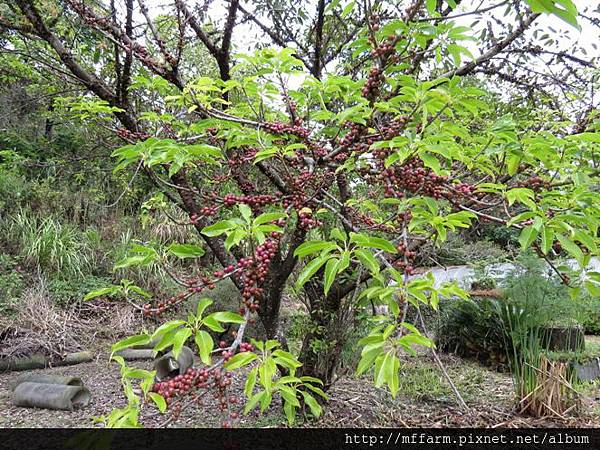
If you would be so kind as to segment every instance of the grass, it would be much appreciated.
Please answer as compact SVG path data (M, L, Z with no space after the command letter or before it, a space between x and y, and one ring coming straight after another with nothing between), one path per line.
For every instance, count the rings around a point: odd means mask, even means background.
M27 265L40 268L44 270L72 275L81 275L91 268L90 254L91 248L84 234L76 228L68 224L64 224L51 217L41 219L27 211L20 211L10 218L5 225L6 236L10 242L17 246L17 251Z

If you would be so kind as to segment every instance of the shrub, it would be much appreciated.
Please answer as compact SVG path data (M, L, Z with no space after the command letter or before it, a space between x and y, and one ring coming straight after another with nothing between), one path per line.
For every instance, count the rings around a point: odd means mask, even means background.
M507 344L501 320L498 314L498 299L480 298L475 297L466 300L444 301L441 305L437 333L437 345L444 351L451 352L463 357L469 357L496 368L507 368Z
M4 254L0 254L0 311L7 309L13 299L19 297L25 286L24 276L17 265L17 261L9 255Z
M431 250L435 257L435 261L445 265L469 265L478 262L488 263L501 261L506 259L509 254L495 242L487 239L476 239L478 240L467 239L458 234L450 234L447 240L443 243L439 249Z
M111 284L111 279L104 277L100 277L92 275L84 275L86 276L69 278L59 277L50 278L47 286L51 299L55 305L63 307L70 306L81 302L87 293L107 286Z
M587 296L580 300L583 312L582 313L582 319L581 321L584 328L586 334L600 335L600 298L596 298L589 296Z
M502 299L474 297L466 300L449 300L441 302L437 330L438 345L444 350L466 357L471 357L495 367L505 366L507 360L506 355L511 353L512 339L520 340L517 329L526 334L545 325L572 325L577 322L582 322L586 315L581 302L570 298L565 287L556 280L548 277L544 274L544 267L536 261L527 256L520 260L513 271L504 277L499 284L504 287ZM473 284L473 288L486 289L495 287L489 278L484 276L477 279Z

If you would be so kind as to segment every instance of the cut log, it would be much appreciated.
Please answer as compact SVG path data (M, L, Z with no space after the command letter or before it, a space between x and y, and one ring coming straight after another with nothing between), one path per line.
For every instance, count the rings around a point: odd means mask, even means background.
M16 387L13 394L13 402L16 406L25 407L72 411L87 406L91 400L91 395L89 391L82 386L73 386L54 384L48 384L28 382L23 382Z

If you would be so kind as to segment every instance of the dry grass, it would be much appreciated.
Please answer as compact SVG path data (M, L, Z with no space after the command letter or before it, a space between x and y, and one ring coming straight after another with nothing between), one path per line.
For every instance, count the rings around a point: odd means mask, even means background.
M546 357L540 356L540 366L536 368L529 366L535 370L536 378L535 388L529 392L521 392L519 404L519 413L526 415L530 415L534 417L555 417L564 418L567 414L575 409L578 403L578 394L571 384L569 379L570 363L549 361Z
M9 316L0 317L0 338L2 342L0 350L0 357L23 356L40 353L53 357L62 358L66 353L78 351L92 347L96 338L100 336L113 338L127 334L139 327L139 320L132 308L121 303L111 303L99 301L87 303L80 307L65 309L55 306L50 296L44 279L40 277L30 288L24 291L20 298L14 300L9 306L13 313Z
M2 327L3 343L0 355L4 357L13 356L28 355L39 352L52 356L60 356L67 352L81 350L93 336L93 330L90 334L89 325L80 319L74 311L60 309L54 306L50 298L45 281L40 277L33 286L23 292L23 294L10 305L15 314L3 319Z

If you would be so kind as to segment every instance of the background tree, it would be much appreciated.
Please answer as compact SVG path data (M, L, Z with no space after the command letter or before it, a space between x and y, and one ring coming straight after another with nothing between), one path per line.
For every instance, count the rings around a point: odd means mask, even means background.
M176 280L187 288L187 294L141 306L147 315L156 316L229 276L245 299L241 311L245 324L256 311L267 336L285 342L278 325L282 294L294 277L305 298L313 325L300 350L301 373L332 383L340 352L356 310L364 300L385 303L391 315L376 325L367 341L359 371L375 366L375 384L387 384L395 394L399 367L395 349L432 344L420 329L404 322L409 305L436 305L440 296L465 296L456 286L435 287L431 278L412 278L425 244L443 242L449 231L471 227L477 221L489 221L518 229L521 247L533 247L573 289L597 289L597 279L557 267L552 258L561 249L576 258L582 270L597 251L598 201L593 187L597 180L597 112L592 87L596 82L596 60L547 46L552 38L534 30L539 18L554 14L576 28L578 13L572 2L503 1L491 6L461 8L463 2L417 1L398 6L396 2L258 2L247 5L235 0L202 8L177 0L157 16L142 1L104 2L18 0L3 3L1 26L5 29L5 50L90 92L69 105L81 118L93 120L129 144L115 151L119 170L143 171L158 191L183 210L223 269L210 276L191 276ZM235 31L259 33L259 52L233 56L245 43ZM526 94L505 99L488 87L497 78ZM525 104L546 122L499 113ZM157 256L150 251L126 260L125 264L148 264ZM475 31L456 22L473 16ZM236 350L244 333L240 333L227 352Z

